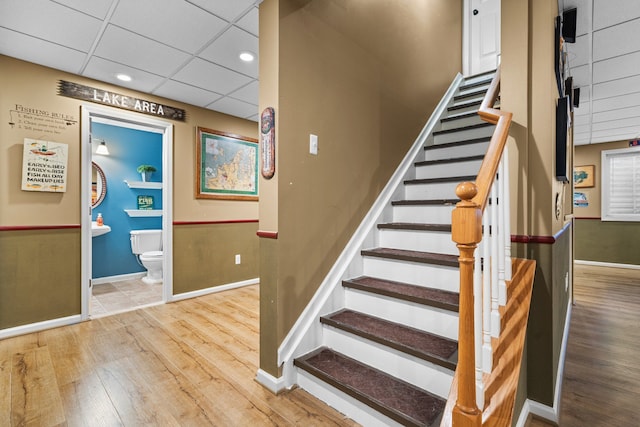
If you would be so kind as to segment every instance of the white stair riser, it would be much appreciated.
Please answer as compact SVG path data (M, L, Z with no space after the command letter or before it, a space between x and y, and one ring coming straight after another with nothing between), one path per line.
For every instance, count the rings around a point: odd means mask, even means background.
M461 106L459 105L475 102L482 102L484 98L484 96L478 95L479 96L461 98L461 99L454 100L451 106Z
M350 309L391 321L454 340L458 340L458 314L451 311L393 298L361 291L350 288L346 288L345 296L347 301L346 306Z
M451 291L454 292L459 292L459 272L458 268L454 267L435 265L382 258L365 256L363 259L363 274L367 276L379 278L385 280L389 280Z
M457 255L459 252L455 244L451 239L451 232L446 232L428 231L381 229L379 232L380 246L383 247L428 252L451 254Z
M464 180L453 182L434 183L420 184L413 184L405 185L405 196L407 200L438 199L453 199L457 198L455 190L458 184Z
M473 116L465 117L458 118L454 120L447 120L441 122L441 130L445 130L452 129L460 127L473 125L483 123L485 122L477 115Z
M402 427L402 425L380 413L374 410L370 407L357 400L301 369L297 368L297 385L335 409L363 426L372 427Z
M325 325L323 334L325 346L365 364L402 380L445 399L448 397L453 377L453 371L438 365L398 351L386 346L329 326Z
M466 105L463 107L448 111L448 114L452 115L456 114L460 114L468 112L476 111L477 112L480 106L480 103L473 103L459 102L455 104L457 106Z
M487 126L477 129L470 129L447 133L434 135L434 142L436 145L439 144L453 142L457 142L483 137L491 136L496 126Z
M426 165L416 167L416 179L427 179L443 177L447 177L467 175L477 175L483 159L477 159L479 160L464 161L452 163L446 163Z
M451 223L452 212L456 205L409 205L393 206L393 221L396 222L422 223L427 222L440 224Z
M465 85L462 85L460 89L456 95L464 95L482 90L486 92L489 89L491 81L489 80L484 82L484 84L465 88L464 86L469 84L476 83L474 82L465 82Z
M467 144L449 147L435 149L425 150L425 160L438 160L458 157L462 157L485 154L489 144L488 139L486 142L482 142L471 144Z
M496 73L491 73L487 74L482 74L484 75L466 77L464 81L461 85L462 86L475 83L482 81L486 81L487 83L491 82L495 74Z

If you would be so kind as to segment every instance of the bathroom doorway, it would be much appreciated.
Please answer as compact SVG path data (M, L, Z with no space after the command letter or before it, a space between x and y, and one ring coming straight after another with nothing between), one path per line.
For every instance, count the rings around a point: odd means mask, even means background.
M172 270L172 163L173 125L168 122L139 114L93 105L83 105L81 111L82 126L81 167L81 225L82 229L81 298L81 315L83 319L133 308L137 306L170 301L173 293ZM123 265L141 260L132 253L129 234L132 229L161 229L162 254L159 262L162 267L162 283L149 284L141 281L142 277L151 274L151 269L147 272L148 263L133 266L132 273L116 274L120 271L132 271ZM137 170L138 164L155 164L156 173L152 180L144 182ZM100 144L109 149L109 138L114 142L112 146L120 155L103 156L93 155ZM121 207L115 207L113 198L101 206L96 200L117 193L122 200ZM111 306L106 308L99 302L111 299ZM97 218L98 214L108 209L109 214ZM132 146L122 148L122 139ZM133 150L137 140L142 150ZM106 167L99 167L97 159ZM127 306L126 300L133 303Z

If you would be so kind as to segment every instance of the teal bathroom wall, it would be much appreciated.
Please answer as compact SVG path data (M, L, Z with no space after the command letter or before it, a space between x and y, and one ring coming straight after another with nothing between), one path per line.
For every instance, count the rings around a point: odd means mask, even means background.
M141 181L140 175L136 170L140 164L150 164L157 169L150 181L162 181L162 136L157 133L93 122L91 130L93 141L93 151L92 160L103 169L107 182L107 193L101 204L92 211L92 218L95 222L98 213L102 214L105 224L111 227L112 232L92 238L92 275L94 279L145 271L132 252L130 244L130 231L136 229L162 229L162 217L130 217L124 209L137 209L137 195L153 196L155 209L162 209L162 190L129 188L124 181ZM97 146L96 139L105 141L110 154L105 156L94 153Z

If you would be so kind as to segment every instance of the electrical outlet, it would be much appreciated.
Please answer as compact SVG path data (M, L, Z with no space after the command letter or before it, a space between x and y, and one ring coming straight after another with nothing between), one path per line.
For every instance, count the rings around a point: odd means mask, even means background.
M235 263L236 265L241 264L241 256L240 254L236 254L235 257Z

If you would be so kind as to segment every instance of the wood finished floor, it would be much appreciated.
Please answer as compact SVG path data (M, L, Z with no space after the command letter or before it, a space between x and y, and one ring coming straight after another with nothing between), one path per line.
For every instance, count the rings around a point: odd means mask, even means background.
M640 338L640 270L575 265L574 287L575 304L572 309L572 316L565 364L559 427L640 427ZM546 427L554 425L534 418L526 425L530 427Z
M119 426L157 425L162 426L353 426L358 425L299 389L276 397L254 381L258 365L258 286L251 286L235 290L97 319L92 321L0 341L0 426ZM575 265L575 295L567 353L560 420L560 427L597 427L640 426L640 358L640 271ZM547 427L553 425L533 418L526 425L530 427Z
M356 424L300 389L276 396L254 381L259 361L259 289L257 285L169 304L156 306L97 319L79 324L16 337L0 341L0 426L238 426L352 426Z

